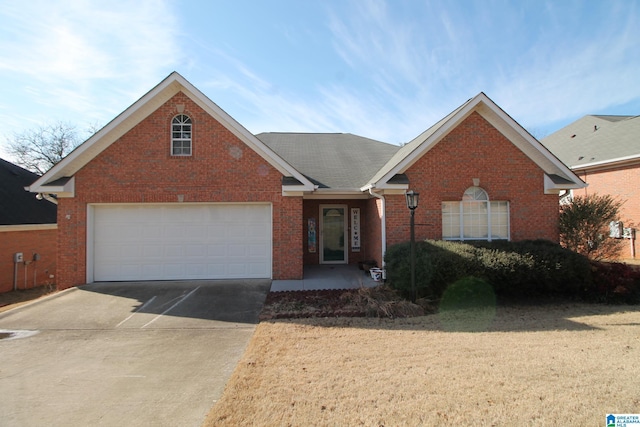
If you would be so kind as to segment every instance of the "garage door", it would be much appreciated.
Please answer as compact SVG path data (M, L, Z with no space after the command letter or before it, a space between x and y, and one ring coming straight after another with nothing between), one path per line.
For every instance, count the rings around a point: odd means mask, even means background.
M93 261L93 281L174 280L185 279L270 278L272 242L271 221L271 206L267 204L230 204L146 205L95 205L90 208L93 232L93 254L87 257Z

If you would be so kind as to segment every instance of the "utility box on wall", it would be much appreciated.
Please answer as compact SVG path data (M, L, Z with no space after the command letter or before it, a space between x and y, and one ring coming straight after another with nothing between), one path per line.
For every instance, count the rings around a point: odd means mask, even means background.
M55 286L55 279L57 275L56 263L57 253L57 227L54 223L41 225L25 226L21 225L0 227L0 293L10 292L15 289L20 290L43 286Z
M620 221L612 221L609 226L610 230L610 234L609 237L619 239L623 237L624 230L623 223Z

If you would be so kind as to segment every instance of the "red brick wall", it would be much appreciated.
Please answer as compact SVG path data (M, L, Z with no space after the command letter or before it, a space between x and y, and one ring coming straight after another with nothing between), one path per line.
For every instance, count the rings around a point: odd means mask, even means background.
M597 194L609 194L625 202L621 209L621 219L626 227L633 227L637 229L640 227L640 184L640 165L633 165L601 171L581 171L577 172L578 176L590 185L582 190L575 190L574 194L578 195ZM621 257L626 258L632 258L631 241L627 239ZM637 258L638 245L634 244L634 249Z
M74 198L61 199L58 208L59 241L58 276L61 289L86 283L86 216L88 203L177 203L179 194L185 202L271 202L273 207L273 279L298 279L302 277L302 234L301 230L302 198L286 198L281 195L281 174L231 133L183 94L180 92L100 154L76 174L76 194ZM185 106L184 113L191 117L193 134L192 157L171 157L170 152L170 121L176 115L179 103Z
M26 266L24 262L18 264L17 283L17 289L24 289L56 283L56 249L57 229L45 229L43 230L15 231L0 231L0 293L11 291L14 286L14 268L13 255L18 252L22 252L25 261L30 262ZM32 262L34 253L40 254L40 260ZM51 274L55 278L50 278Z
M479 114L474 112L413 165L406 173L410 181L410 188L420 193L419 206L415 212L416 239L442 239L441 201L460 201L465 190L473 185L472 178L480 178L480 187L486 190L491 200L510 202L510 215L511 241L542 238L558 242L558 195L544 195L544 179L543 171ZM387 200L387 246L409 240L410 234L409 227L410 215L403 195L388 195Z
M366 221L363 221L363 231L362 239L368 241L368 243L365 247L365 260L375 260L378 266L382 266L383 259L382 246L382 232L381 228L383 211L382 207L383 201L377 198L367 200Z

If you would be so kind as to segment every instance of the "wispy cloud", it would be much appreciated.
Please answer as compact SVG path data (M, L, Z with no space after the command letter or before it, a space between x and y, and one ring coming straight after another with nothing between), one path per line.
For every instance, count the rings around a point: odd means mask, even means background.
M608 108L640 98L640 13L635 2L615 2L606 5L608 14L601 14L597 11L584 10L575 17L567 16L551 7L546 10L550 22L555 23L549 27L550 38L542 41L551 45L534 44L519 61L494 83L493 89L497 100L503 103L504 107L532 127L544 127L550 123L571 120L586 114L604 111ZM638 114L636 110L627 114ZM589 15L590 21L583 21Z
M551 2L539 5L506 4L502 2L467 2L463 7L449 2L430 2L412 16L396 16L390 2L372 0L351 3L351 13L329 13L334 46L340 57L370 83L369 92L377 90L385 96L385 103L392 108L386 115L395 122L399 132L417 132L427 118L441 117L466 99L483 90L524 124L535 128L640 98L640 22L637 2L617 2L599 5L578 3L562 4Z
M34 107L52 105L71 111L86 113L88 108L100 108L102 113L116 113L149 88L149 82L157 81L171 70L172 66L180 61L180 50L176 41L178 24L167 4L160 0L144 0L133 2L95 2L78 0L56 1L7 2L0 9L0 18L4 25L0 32L0 74L19 76L25 92ZM120 92L107 90L109 85L117 86ZM114 99L113 106L109 103L108 98ZM96 105L96 99L101 99L101 105ZM29 92L28 87L37 88Z

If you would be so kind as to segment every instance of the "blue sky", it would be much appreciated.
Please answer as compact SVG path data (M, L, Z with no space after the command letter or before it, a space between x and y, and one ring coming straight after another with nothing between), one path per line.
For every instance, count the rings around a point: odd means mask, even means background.
M23 130L62 120L84 129L106 124L173 71L177 71L253 133L271 131L348 132L392 143L407 142L481 90L539 139L586 114L640 115L640 0L513 0L509 1L429 0L261 0L169 1L157 0L117 1L28 0L4 3L0 9L0 144Z

